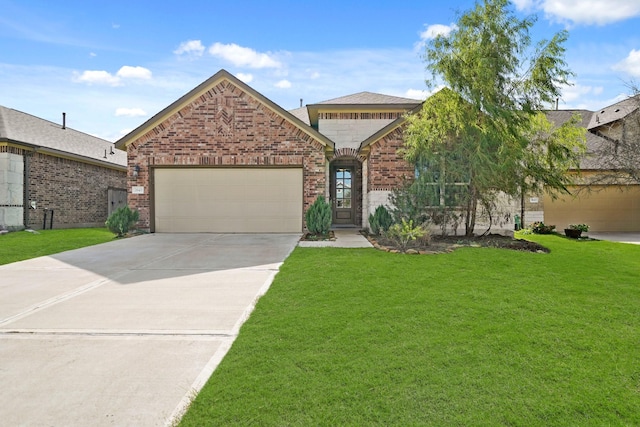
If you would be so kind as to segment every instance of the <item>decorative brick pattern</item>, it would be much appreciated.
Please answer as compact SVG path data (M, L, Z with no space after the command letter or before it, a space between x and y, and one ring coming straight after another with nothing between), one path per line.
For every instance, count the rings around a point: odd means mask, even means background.
M28 162L29 166L29 201L37 201L37 210L27 209L28 216L27 225L33 228L42 228L44 209L54 209L53 228L65 228L91 226L103 226L108 216L108 188L126 188L126 172L39 153L31 154Z
M414 168L398 154L398 150L403 147L402 127L398 128L370 146L371 150L368 159L368 191L388 191L401 186L404 179L413 179L414 175Z
M339 148L335 150L333 155L330 160L332 161L339 158L344 158L357 159L361 162L365 160L365 157L360 154L358 149L350 148Z
M240 167L255 166L270 167L303 166L304 212L315 200L318 194L324 194L327 188L325 173L326 161L323 144L301 130L229 81L223 80L128 146L129 186L145 186L145 194L128 194L129 205L140 212L140 227L149 229L151 225L151 197L150 192L153 167L180 166L236 166ZM132 175L135 165L139 165L141 169L137 179Z

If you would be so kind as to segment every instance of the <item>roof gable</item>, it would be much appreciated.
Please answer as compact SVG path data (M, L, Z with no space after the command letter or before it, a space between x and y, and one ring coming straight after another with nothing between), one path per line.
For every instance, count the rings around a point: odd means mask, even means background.
M588 125L588 129L592 129L609 124L624 118L640 107L640 95L636 95L604 108L594 113Z
M299 118L283 109L279 106L225 70L221 70L187 93L151 118L134 130L116 142L116 146L123 149L155 128L163 123L175 114L191 103L196 99L214 88L225 80L251 96L264 106L292 124L297 128L318 141L329 149L333 149L333 142L312 128Z
M120 150L114 150L114 145L109 141L77 131L71 128L16 110L0 106L0 142L11 143L36 149L41 152L47 152L52 155L73 157L80 161L107 165L112 167L125 168L127 163L126 153Z

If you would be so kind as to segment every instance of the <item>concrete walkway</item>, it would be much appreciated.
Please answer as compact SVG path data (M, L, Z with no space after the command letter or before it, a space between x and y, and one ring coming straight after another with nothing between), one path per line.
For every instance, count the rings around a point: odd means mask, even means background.
M228 350L259 297L265 293L283 261L297 244L300 236L295 234L275 235L153 234L121 240L46 257L0 266L0 426L153 426L170 425L204 384Z
M325 241L301 241L297 244L302 247L329 247L352 248L371 248L373 247L369 241L355 228L339 228L332 230L334 233L335 240Z

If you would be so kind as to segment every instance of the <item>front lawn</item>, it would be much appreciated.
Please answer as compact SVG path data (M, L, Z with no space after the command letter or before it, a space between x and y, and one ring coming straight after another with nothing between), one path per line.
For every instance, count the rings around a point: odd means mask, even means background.
M285 262L270 289L242 329L236 342L182 420L181 426L250 425L305 426L309 425L556 426L640 425L640 246L593 241L577 242L554 236L529 236L552 250L550 254L525 253L500 249L463 248L449 254L419 256L387 253L370 249L297 248Z
M79 228L77 229L63 229L43 230L33 233L25 231L13 232L4 235L0 235L0 265L6 264L22 260L49 255L65 251L107 242L114 239L114 234L105 228Z

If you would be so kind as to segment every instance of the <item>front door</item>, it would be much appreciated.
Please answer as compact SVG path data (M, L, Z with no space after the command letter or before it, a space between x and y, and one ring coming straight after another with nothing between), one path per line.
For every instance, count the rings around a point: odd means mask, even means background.
M331 191L333 214L332 222L335 224L354 224L355 214L355 186L354 188L355 179L354 168L351 166L334 166L331 171L332 175L331 178L332 182Z

